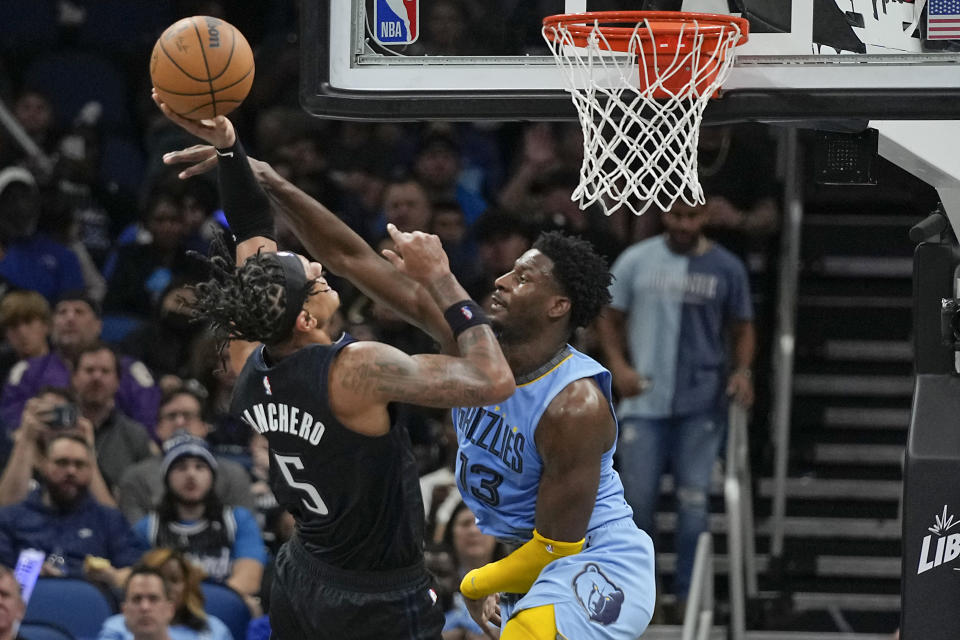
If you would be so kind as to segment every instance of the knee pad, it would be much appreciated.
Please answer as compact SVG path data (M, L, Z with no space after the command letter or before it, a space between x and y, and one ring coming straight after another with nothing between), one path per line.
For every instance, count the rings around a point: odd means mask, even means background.
M506 624L500 636L500 640L556 640L562 637L557 632L553 605L545 605L521 611L512 617Z

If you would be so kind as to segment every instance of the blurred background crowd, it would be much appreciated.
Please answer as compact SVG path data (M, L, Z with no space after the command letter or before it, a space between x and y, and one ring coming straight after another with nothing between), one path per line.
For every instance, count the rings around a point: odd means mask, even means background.
M125 569L150 548L191 546L209 578L226 583L244 596L254 614L267 606L271 555L291 533L292 519L278 508L267 484L267 442L227 413L233 381L206 326L189 319L190 286L206 276L190 252L205 252L224 225L213 173L183 181L160 161L164 153L196 143L160 115L150 98L148 54L159 32L180 17L201 14L222 17L241 29L255 50L257 71L251 95L232 117L251 155L269 162L287 178L331 209L375 248L387 246L386 223L440 236L455 274L476 299L483 301L541 230L562 229L588 239L612 263L627 246L661 232L659 214L605 216L581 212L569 198L577 183L583 142L577 123L374 123L326 121L309 117L298 106L298 32L294 0L255 3L224 0L26 0L0 2L0 96L28 141L0 128L0 380L0 461L0 563L13 567L22 548L38 547L48 552L47 575L81 575L111 587L121 587ZM747 262L772 260L778 222L772 145L763 129L722 127L703 133L704 176L708 198L708 233ZM451 624L450 638L466 638L475 632L454 598L459 575L503 553L494 540L481 535L458 498L453 475L456 444L448 412L401 406L398 413L418 452L428 526L428 555L439 577ZM431 340L358 292L349 283L331 277L343 301L336 323L357 337L384 341L411 353L432 351ZM433 3L420 47L439 54L468 50L466 2L445 0ZM95 535L78 543L56 539L64 520L93 527ZM580 332L576 346L602 359L595 330ZM280 247L307 253L278 218ZM761 368L768 316L757 308ZM173 525L200 520L215 523L203 534ZM769 301L770 283L760 281L754 294ZM764 176L742 170L751 164L769 168ZM116 507L124 517L113 520L99 510ZM94 464L84 465L84 447L92 447Z

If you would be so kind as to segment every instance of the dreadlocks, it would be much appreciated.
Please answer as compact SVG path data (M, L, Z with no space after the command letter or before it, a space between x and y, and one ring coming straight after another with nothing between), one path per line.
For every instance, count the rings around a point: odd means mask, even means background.
M229 257L223 239L214 241L211 257L201 257L209 266L211 278L194 286L197 300L192 306L195 319L209 321L218 340L223 344L234 339L276 345L292 336L293 325L283 321L287 303L287 292L285 275L282 267L273 254L259 252L251 256L239 268ZM314 293L314 281L306 281L299 297L304 298Z
M534 247L553 261L553 273L561 288L571 301L571 330L589 324L610 301L609 286L612 280L606 260L598 254L589 242L578 237L569 236L557 231L543 232L535 242Z

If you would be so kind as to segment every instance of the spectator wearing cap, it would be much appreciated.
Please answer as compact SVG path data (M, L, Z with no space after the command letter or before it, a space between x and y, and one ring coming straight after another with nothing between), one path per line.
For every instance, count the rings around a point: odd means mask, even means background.
M119 511L99 503L91 495L90 488L95 466L91 448L83 435L65 430L50 435L41 463L41 483L22 501L0 509L0 564L14 566L21 551L32 548L42 551L48 556L40 575L83 577L116 587L122 583L125 570L137 560L145 549Z
M8 431L16 427L26 401L45 386L70 387L73 362L80 350L98 340L102 328L99 305L81 292L66 294L54 307L51 338L52 351L46 355L20 361L12 368L0 395L0 420ZM119 385L115 398L117 407L132 419L152 429L155 422L161 393L148 368L141 362L125 356L119 358Z
M205 441L211 430L211 425L204 420L203 413L204 398L199 395L199 391L189 386L180 386L165 393L160 405L157 423L156 432L165 449L172 439L185 433ZM116 491L120 509L132 524L138 521L159 504L164 491L162 466L163 456L158 454L145 459L128 468L122 475ZM244 507L252 511L255 507L255 499L251 491L251 481L248 473L241 463L216 455L217 471L214 480L214 492L223 504Z
M472 225L487 208L487 203L477 188L473 188L461 182L462 154L456 138L444 132L432 132L425 137L414 160L413 172L417 180L424 186L432 202L453 199L460 205L468 225Z
M76 395L78 409L81 416L89 420L94 427L96 459L100 470L108 486L112 490L126 469L158 451L145 427L127 416L116 405L116 397L119 386L119 361L115 352L105 344L97 342L80 349L73 362L72 387Z
M0 300L0 328L3 332L4 341L0 349L0 380L5 380L12 366L18 361L46 355L49 351L49 338L51 326L51 307L43 296L34 291L12 291Z
M161 467L164 484L164 492L156 509L135 524L134 529L140 540L153 548L162 547L174 548L184 552L204 570L210 580L226 584L244 596L254 597L259 591L267 554L260 530L252 513L243 507L224 506L213 489L218 463L203 440L187 434L180 434L168 441Z
M0 277L16 288L37 291L51 302L56 301L64 292L85 288L80 261L72 250L43 233L37 232L41 203L35 179L28 170L18 167L8 167L0 171L0 256Z

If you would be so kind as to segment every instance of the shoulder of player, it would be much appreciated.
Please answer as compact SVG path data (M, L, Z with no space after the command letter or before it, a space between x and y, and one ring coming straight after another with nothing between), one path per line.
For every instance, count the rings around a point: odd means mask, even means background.
M570 383L554 397L541 417L537 429L536 438L538 446L551 444L556 445L568 440L580 446L591 438L583 438L586 433L603 434L611 428L612 418L608 401L592 378L581 378Z
M386 376L393 377L410 373L406 361L410 358L405 353L387 344L374 341L357 341L344 346L340 351L331 366L331 378L342 391L363 395L371 390L376 381Z

